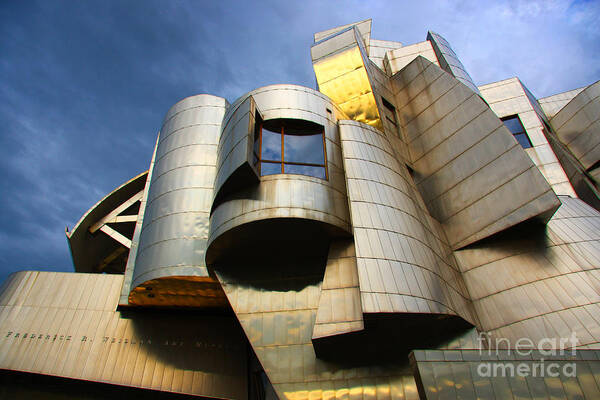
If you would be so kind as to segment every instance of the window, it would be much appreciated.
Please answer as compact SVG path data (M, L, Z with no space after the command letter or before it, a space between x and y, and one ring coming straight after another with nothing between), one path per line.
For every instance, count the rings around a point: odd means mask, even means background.
M260 122L257 126L254 145L254 162L258 169L261 176L285 173L307 175L323 179L327 179L324 127L308 121L291 119L273 119Z
M396 118L395 107L389 102L384 98L382 96L382 102L384 106L384 111L386 120L395 126L397 126L397 122Z
M515 138L523 148L529 148L533 147L517 114L507 117L501 118L505 126L508 128Z

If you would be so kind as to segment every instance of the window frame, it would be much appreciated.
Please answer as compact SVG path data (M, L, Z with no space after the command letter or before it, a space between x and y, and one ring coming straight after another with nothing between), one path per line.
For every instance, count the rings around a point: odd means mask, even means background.
M329 180L327 161L326 140L324 127L318 124L306 121L320 127L320 131L323 155L323 164L310 163L291 161L286 161L285 156L285 136L291 136L291 134L286 134L285 131L286 121L294 119L286 118L276 118L280 120L279 127L279 132L271 129L269 131L280 134L281 140L281 160L271 160L262 158L262 149L263 129L265 122L272 121L274 120L259 120L257 124L256 134L258 137L258 155L253 149L253 155L255 159L254 165L256 166L260 177L267 176L262 174L262 163L275 164L280 164L280 174L295 174L293 173L285 172L285 166L288 165L305 166L312 167L323 168L325 177L323 178L317 176L295 173L298 175L310 176L314 178ZM312 135L296 135L299 136L310 136L318 134L316 130ZM268 174L272 176L277 174ZM295 120L298 121L305 121L303 120Z
M518 114L513 114L500 118L503 124L509 131L515 139L524 150L530 148L534 147L528 134L522 123ZM514 119L517 121L522 130L521 132L514 133L505 123L505 121L512 120ZM523 135L522 137L526 138L527 142L529 146L525 148L517 136L518 135Z

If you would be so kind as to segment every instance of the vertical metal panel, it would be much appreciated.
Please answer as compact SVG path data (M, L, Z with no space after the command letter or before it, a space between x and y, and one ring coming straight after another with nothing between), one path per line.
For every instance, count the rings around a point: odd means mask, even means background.
M414 185L406 167L397 161L386 138L382 133L363 124L352 121L339 121L355 245L363 312L374 313L380 312L449 314L459 316L470 322L475 321L464 284L440 226L429 216Z
M5 299L0 304L0 368L123 385L210 397L245 399L247 395L246 344L241 332L232 317L221 317L159 314L155 315L130 313L123 315L115 310L123 277L118 275L76 274L39 272L13 274L10 286L5 288L4 294L12 287L22 288L28 282L32 282L30 289L17 292L17 300L28 305L17 305ZM174 377L181 377L186 373L194 374L198 377L190 387L175 383ZM102 301L92 303L83 302L78 294L83 286L87 289L86 297L94 297ZM60 288L61 294L48 289L47 281ZM60 303L56 302L56 296L61 297Z
M135 264L128 304L200 306L215 306L215 292L219 291L219 285L209 277L204 258L208 236L209 219L217 161L217 147L222 120L228 104L223 98L207 95L200 95L185 99L177 104L167 113L159 137L143 216L136 255L131 262Z
M350 240L338 240L331 243L323 280L312 338L313 340L318 338L363 330L364 326L356 260L354 241Z

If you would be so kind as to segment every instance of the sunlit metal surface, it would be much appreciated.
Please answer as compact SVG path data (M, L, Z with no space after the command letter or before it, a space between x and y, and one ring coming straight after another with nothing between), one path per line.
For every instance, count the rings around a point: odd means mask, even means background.
M2 330L0 337L0 368L51 375L202 396L241 399L247 399L246 345L239 327L231 317L155 314L156 315L115 312L124 276L116 275L80 274L37 272L18 272L9 278L0 294L0 318Z
M436 55L440 67L444 70L449 73L477 94L479 94L479 90L466 70L466 69L451 47L447 40L435 32L429 31L427 35L427 40L431 43Z
M477 375L478 367L482 364L497 362L501 358L503 365L508 365L515 370L520 366L532 371L540 365L540 361L521 358L514 351L501 351L493 354L481 353L477 350L417 350L411 354L411 362L415 367L421 400L434 399L508 399L514 398L541 399L556 399L600 399L600 392L595 376L600 367L597 351L580 350L575 357L569 353L561 356L553 356L552 360L561 367L566 363L575 365L577 377L569 377L535 374L527 376L516 374L497 375L488 377Z
M217 258L228 249L236 245L237 228L259 221L278 219L299 219L324 223L348 235L350 228L346 192L338 129L336 123L338 119L346 116L326 97L312 89L291 85L274 85L258 89L249 93L236 101L231 107L235 109L252 97L264 120L279 118L291 118L313 122L324 127L328 180L303 175L285 174L270 175L261 177L260 185L250 181L250 185L237 191L234 196L224 198L215 203L213 212L210 217L209 260ZM233 236L222 236L226 233ZM222 178L227 180L227 174Z
M423 196L428 210L443 226L451 246L455 249L470 244L523 221L535 217L547 220L560 204L556 196L544 178L508 130L480 97L453 77L422 57L418 57L392 78L402 126L406 136L413 164L415 182Z
M148 304L165 305L169 298L176 302L172 305L212 306L214 302L211 290L208 295L196 296L206 291L205 280L210 279L204 258L209 230L209 213L212 205L213 189L216 172L217 148L223 117L228 103L223 98L207 95L200 95L185 99L173 107L166 116L159 137L139 241L131 285L130 304ZM190 289L189 295L175 300L174 293L180 293L185 289ZM180 276L206 279L188 279L185 285L181 284ZM184 297L190 302L185 305ZM152 285L146 283L152 281Z
M440 65L438 61L434 50L430 41L426 40L426 41L405 46L399 49L397 49L387 52L384 58L384 69L389 76L393 76L411 62L418 56L422 56L431 62L439 66Z
M319 399L346 398L375 399L383 397L390 399L418 399L416 385L407 362L400 360L395 364L349 366L342 363L322 360L316 357L311 340L318 305L322 274L308 263L305 268L297 269L294 275L285 280L268 277L273 275L257 266L252 274L244 273L230 265L223 266L219 277L230 303L273 386L281 399ZM351 353L354 349L348 348L346 352Z
M313 60L313 66L320 91L329 97L352 119L371 125L378 129L382 129L380 117L365 64L368 60L367 55L362 53L356 28L351 28L315 45L311 49Z
M528 337L536 343L544 338L569 337L572 331L576 332L580 346L600 348L600 252L600 213L580 200L560 195L562 205L546 226L519 227L508 231L489 241L455 252L468 289L481 322L481 329L490 332L494 337L507 338L514 343L519 337Z
M539 107L533 107L538 101L529 97L525 87L517 77L484 85L479 88L482 96L499 118L517 115L522 124L533 147L524 150L544 176L556 194L561 195L577 196L566 173L554 152L548 140L546 130L543 122L546 118Z
M390 146L382 133L366 125L351 121L340 121L340 127L352 221L353 225L363 313L421 313L457 315L470 322L475 322L467 292L441 227L427 212L406 167L395 160Z
M573 99L579 93L587 87L583 87L581 88L575 89L564 92L558 93L554 95L543 98L538 99L538 102L543 111L546 116L550 119L559 111Z

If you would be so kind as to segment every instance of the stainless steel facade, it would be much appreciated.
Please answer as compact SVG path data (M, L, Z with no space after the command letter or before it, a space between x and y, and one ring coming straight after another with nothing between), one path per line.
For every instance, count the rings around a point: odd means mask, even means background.
M371 19L315 33L311 55L319 91L294 85L271 85L248 92L232 103L212 95L191 96L175 104L164 117L149 170L121 186L89 210L68 236L77 273L18 272L6 281L0 294L0 368L10 374L44 375L152 390L135 394L141 397L167 392L217 398L272 399L598 398L600 394L600 219L598 190L600 135L599 83L539 100L516 78L477 87L446 39L429 31L426 41L412 45L371 39ZM577 375L488 377L480 373L481 364L503 362L505 368L533 368L573 334L578 340L567 344L568 354L552 354L552 362L577 367ZM539 350L518 358L514 353L523 339ZM527 141L519 142L506 117L519 122ZM322 175L311 173L311 155L319 153ZM294 154L295 167L287 169L285 151ZM293 128L287 131L268 128L274 123Z

